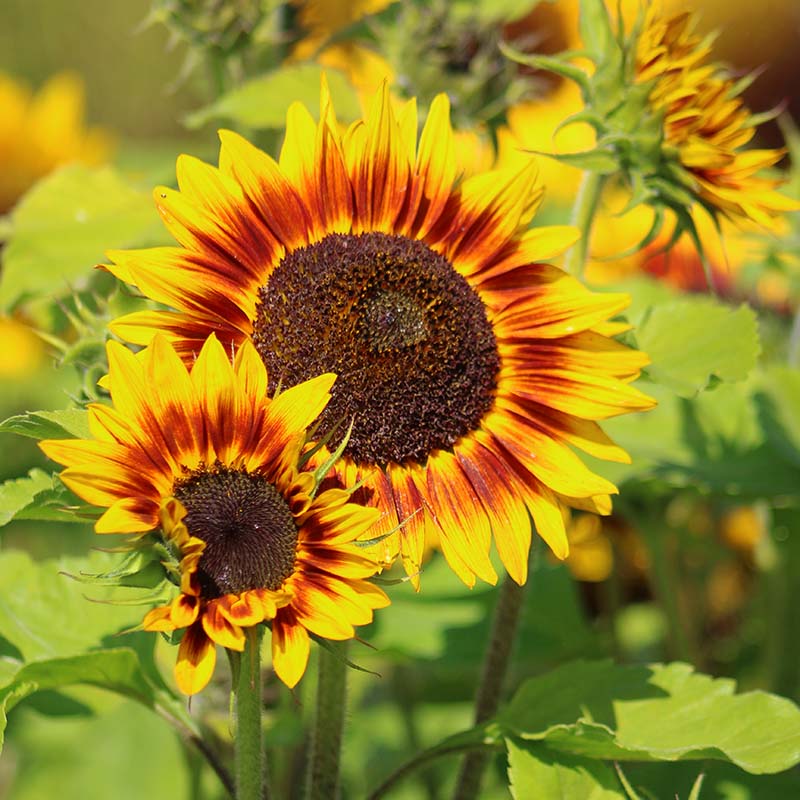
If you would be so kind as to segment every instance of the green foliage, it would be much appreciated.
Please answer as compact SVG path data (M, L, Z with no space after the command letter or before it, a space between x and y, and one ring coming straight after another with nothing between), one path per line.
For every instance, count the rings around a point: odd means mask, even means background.
M2 254L3 271L0 283L0 308L7 309L32 296L67 294L71 288L85 286L93 266L102 260L105 250L145 244L162 229L150 194L134 187L110 167L94 168L73 164L62 168L40 181L17 205L12 216L13 227L10 238Z
M508 757L508 771L509 787L514 800L528 800L535 797L550 800L624 800L626 796L612 767L600 761L592 761L551 751L545 746L508 738L506 742Z
M21 667L12 680L0 689L0 748L7 721L7 713L20 701L38 691L61 688L77 684L83 684L97 686L130 698L151 708L156 705L156 690L142 670L137 653L129 648L103 650L67 658L43 660Z
M8 550L0 554L0 637L11 643L25 661L69 657L102 645L106 638L139 624L144 613L141 607L126 605L137 592L132 589L99 586L88 588L67 575L101 573L117 566L117 557L103 553L93 553L88 560L75 558L35 562L24 552ZM125 640L117 640L116 644L123 644Z
M87 410L78 408L71 408L54 411L38 411L12 416L0 422L0 433L12 433L36 439L91 438L88 422Z
M638 328L636 334L639 347L649 355L652 361L647 371L654 379L670 388L680 396L689 397L706 388L714 378L726 381L743 380L755 365L760 349L756 317L752 309L744 305L735 310L709 298L694 298L688 297L655 307Z
M0 526L7 524L32 503L37 496L53 488L53 477L39 468L30 471L27 477L9 480L0 485Z
M187 125L191 128L200 127L212 121L223 120L230 124L248 129L281 129L285 123L287 110L293 102L300 101L315 115L319 105L319 89L323 70L315 64L298 64L280 68L247 81L219 98L213 103L191 114L187 119ZM338 117L344 121L352 120L360 114L360 107L356 93L341 74L333 70L324 70L335 104Z
M771 773L787 769L800 761L800 710L792 701L759 691L736 695L734 681L695 674L689 665L618 666L608 662L572 662L544 676L526 681L496 720L501 730L529 741L545 742L552 750L604 760L651 760L720 759L729 761L751 773Z

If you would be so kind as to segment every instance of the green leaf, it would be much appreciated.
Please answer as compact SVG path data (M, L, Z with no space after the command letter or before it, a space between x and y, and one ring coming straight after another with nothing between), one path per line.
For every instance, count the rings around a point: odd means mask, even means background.
M92 438L88 424L88 414L85 409L74 408L56 411L42 411L30 412L10 417L0 423L0 432L8 432L36 439Z
M511 794L515 800L528 800L533 797L542 800L573 800L577 798L584 800L626 800L626 795L621 789L613 769L605 763L555 752L544 744L511 739L506 739L509 765L508 774Z
M613 151L600 149L573 153L551 153L532 151L537 155L550 157L562 163L584 170L600 174L612 174L619 171L619 162Z
M123 605L141 594L139 589L99 586L86 587L63 574L98 573L111 570L118 562L118 557L94 551L88 559L74 558L33 562L26 553L9 550L0 553L0 635L18 649L24 661L72 656L98 646L108 637L139 624L144 614L142 608Z
M5 481L0 486L0 526L4 526L16 517L21 510L27 507L38 493L53 488L53 476L37 468L30 471L27 477Z
M653 362L647 369L653 379L671 388L681 396L690 397L707 388L712 378L728 381L743 380L754 366L760 349L756 314L745 304L734 310L710 298L683 298L654 308L638 329L636 334L639 348L648 354Z
M64 293L71 287L85 284L95 265L103 259L105 250L148 243L154 231L163 231L150 194L135 188L110 167L94 168L73 164L62 168L40 181L20 202L13 213L13 233L3 253L3 272L0 284L0 307L9 308L26 297Z
M190 730L194 727L189 717L182 712L180 703L171 692L153 684L146 674L137 652L130 648L115 648L86 653L71 657L42 660L22 666L10 682L0 689L0 750L2 747L8 712L23 699L37 692L77 685L88 685L102 688L133 700L151 709L164 708Z
M758 691L734 695L735 683L694 673L689 665L617 666L609 662L588 662L578 661L526 682L496 720L507 735L546 743L552 750L599 759L668 761L711 758L729 761L751 773L771 773L787 769L800 761L800 709L788 699Z
M614 54L618 53L619 47L614 34L609 13L603 0L581 0L579 19L579 32L583 46L591 56L593 61L599 64L610 58Z
M563 58L525 53L518 50L506 43L500 42L499 49L508 59L527 66L555 73L576 83L586 92L589 88L589 77L586 72Z
M187 118L186 123L190 128L197 128L215 120L226 120L240 127L255 129L282 129L285 123L287 110L294 101L301 101L313 114L318 109L322 68L313 64L299 64L282 67L246 82L224 95L212 104L193 113ZM337 116L345 121L354 119L361 114L358 96L342 74L334 70L324 69L336 108Z
M800 467L800 391L800 371L780 366L773 366L767 370L760 381L761 390L757 395L756 400L759 407L761 421L771 445L793 465Z

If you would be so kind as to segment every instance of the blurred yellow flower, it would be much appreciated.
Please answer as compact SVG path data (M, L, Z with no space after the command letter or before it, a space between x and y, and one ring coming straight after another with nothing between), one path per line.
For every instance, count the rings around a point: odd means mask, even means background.
M765 232L752 225L743 229L723 217L716 222L700 208L694 210L693 219L703 246L711 277L711 286L694 242L688 233L684 233L667 249L675 221L669 210L665 213L666 223L664 229L652 242L640 249L635 246L646 236L653 223L653 209L642 204L620 215L628 200L627 193L612 189L605 196L592 232L590 258L585 271L586 281L596 285L613 284L637 274L648 275L684 292L712 292L729 301L746 300L757 306L779 313L789 313L798 305L797 278L800 274L800 266L789 252L783 253L780 266L771 264L770 252L780 244L779 236L790 234L786 218L775 221L776 231Z
M733 549L747 555L752 555L759 543L767 534L765 515L755 505L741 505L731 508L722 514L719 524L719 531L720 537L724 543Z
M570 548L566 564L573 576L578 580L588 582L601 582L607 579L613 570L614 562L613 546L603 527L602 519L595 514L581 514L571 520L567 532Z
M583 104L579 88L575 83L563 82L546 97L517 104L511 107L507 113L508 125L500 128L497 133L498 149L498 168L519 168L530 160L530 152L545 153L572 153L590 150L595 144L595 132L587 123L563 124L568 118L582 110ZM539 178L546 190L548 197L569 205L573 202L581 180L582 172L579 168L564 164L553 158L541 156L536 158L539 169Z
M292 53L292 60L314 59L324 66L342 71L362 97L372 95L386 79L391 84L394 78L392 68L379 54L352 41L342 40L326 45L328 39L364 17L381 11L390 4L393 0L292 0L292 4L298 8L298 20L300 27L308 33L295 47Z
M89 165L101 163L108 158L111 148L111 138L107 132L98 128L86 128L84 122L84 89L80 78L70 73L60 73L49 79L36 94L10 76L0 72L0 204L0 214L8 211L22 194L39 179L60 165L72 161L80 161Z
M6 380L19 379L32 374L42 363L45 351L43 342L28 325L12 317L0 316L0 341L4 345L0 349L0 379Z

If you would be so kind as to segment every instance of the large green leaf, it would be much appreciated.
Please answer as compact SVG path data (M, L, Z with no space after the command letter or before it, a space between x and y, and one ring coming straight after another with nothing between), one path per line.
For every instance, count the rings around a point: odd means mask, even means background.
M514 800L528 800L535 797L544 800L627 800L613 769L604 762L553 752L544 744L507 738L506 743L509 764L508 771L509 787Z
M188 127L199 127L213 120L225 120L239 127L255 129L282 129L285 123L287 110L294 101L300 101L314 114L319 106L319 97L322 69L315 64L297 64L280 68L248 81L224 95L212 104L191 114L187 119ZM338 117L344 120L354 120L360 113L358 97L343 75L327 68L325 72Z
M53 489L53 476L38 468L30 471L27 477L9 480L0 485L0 527L5 525L16 517L24 509L32 503L38 493Z
M22 199L13 212L11 236L2 254L3 270L0 286L0 307L7 308L28 296L58 294L85 283L94 266L103 259L105 250L148 243L155 232L162 230L154 204L149 194L134 187L110 167L95 168L74 164L62 168L42 180Z
M126 648L103 650L72 657L39 661L21 667L12 680L0 689L0 746L7 720L7 714L18 702L38 691L61 688L78 684L92 685L107 689L131 698L152 708L156 702L156 691L143 672L136 652Z
M52 561L34 562L26 553L8 550L0 553L0 635L18 649L24 661L72 656L101 645L107 637L137 625L145 614L146 607L125 604L142 595L142 590L101 586L87 586L70 578L68 574L95 574L108 571L117 565L120 557L94 551L89 559L74 558ZM118 544L116 537L109 537L109 543Z
M578 661L526 682L498 717L500 728L523 739L544 741L552 750L606 760L676 760L712 758L726 760L752 773L771 773L787 769L800 761L800 709L788 699L758 691L736 695L734 682L693 673L691 666L679 663L649 666L617 666L609 662L588 662Z
M87 410L78 408L61 410L28 412L10 417L0 422L0 432L14 433L39 440L51 438L92 438L89 428Z
M745 379L755 364L760 348L756 316L750 308L744 305L735 310L709 298L691 297L656 306L637 329L638 346L650 356L652 362L647 371L657 381L671 388L681 396L690 397L709 386L712 379L735 381Z

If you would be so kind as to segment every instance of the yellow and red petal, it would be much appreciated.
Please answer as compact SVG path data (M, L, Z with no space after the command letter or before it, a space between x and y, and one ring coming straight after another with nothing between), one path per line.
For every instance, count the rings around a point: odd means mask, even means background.
M281 609L272 623L272 653L273 667L280 680L290 688L294 687L303 675L307 666L310 650L310 640L306 628L300 624L291 608Z
M214 644L205 633L201 624L197 623L186 630L181 640L174 674L179 691L187 695L193 695L202 690L208 683L212 675L216 661L216 650Z

